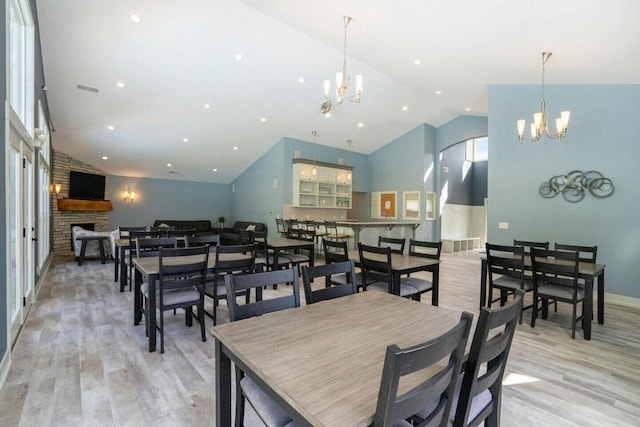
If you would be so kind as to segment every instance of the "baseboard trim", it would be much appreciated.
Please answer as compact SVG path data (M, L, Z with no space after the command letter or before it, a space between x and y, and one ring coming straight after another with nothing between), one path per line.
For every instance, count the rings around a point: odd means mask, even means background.
M605 303L609 303L614 304L625 306L627 307L640 309L640 298L636 298L617 294L605 293ZM597 300L597 293L593 293L596 295Z

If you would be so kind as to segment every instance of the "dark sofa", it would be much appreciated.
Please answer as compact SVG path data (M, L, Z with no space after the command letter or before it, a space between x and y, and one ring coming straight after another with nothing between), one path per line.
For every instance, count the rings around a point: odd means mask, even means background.
M162 225L167 225L176 229L174 230L188 230L195 229L197 233L203 234L204 233L213 233L217 230L211 227L211 220L155 220L153 227L158 228Z
M250 243L249 231L246 228L250 226L255 226L255 231L267 231L267 228L264 223L248 221L235 221L233 228L223 228L219 230L220 239L221 245L234 245Z

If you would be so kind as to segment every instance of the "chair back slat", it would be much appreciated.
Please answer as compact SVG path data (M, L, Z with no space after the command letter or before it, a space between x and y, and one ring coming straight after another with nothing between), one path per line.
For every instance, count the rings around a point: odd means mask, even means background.
M513 246L523 247L525 256L529 256L532 248L545 249L549 249L549 242L530 241L513 239Z
M186 237L186 243L187 247L192 247L209 245L211 252L215 251L215 248L220 245L220 235L190 235Z
M597 255L597 246L585 246L565 244L555 243L554 245L554 249L560 251L564 251L579 252L579 262L596 264Z
M395 344L387 348L373 426L389 426L413 416L422 410L433 401L437 402L427 417L420 425L433 426L447 426L448 415L451 408L472 320L473 314L464 312L459 323L454 327L439 337L422 344L400 350ZM443 366L438 365L438 370L425 381L401 395L397 395L401 377L426 369L433 369L442 359L447 359L447 363Z
M391 253L403 254L406 242L406 238L394 238L382 236L378 236L378 246L381 247L387 246L391 248Z
M326 263L344 262L348 260L348 249L346 241L338 240L331 240L323 238L322 242L323 244L323 249Z
M439 260L441 255L442 243L441 241L436 242L422 241L411 239L409 241L409 255Z
M307 266L302 266L302 273L306 304L312 304L321 301L354 294L356 293L356 285L355 266L353 260L311 267ZM347 283L342 285L330 286L330 277L338 274L345 274ZM329 287L322 288L317 290L312 290L312 279L322 277L326 277L325 283L329 284Z
M270 271L245 275L229 274L225 276L225 283L227 295L227 302L229 309L230 317L230 321L235 321L289 308L300 307L297 266L290 269ZM283 283L291 283L292 294L246 304L238 305L235 297L236 293Z

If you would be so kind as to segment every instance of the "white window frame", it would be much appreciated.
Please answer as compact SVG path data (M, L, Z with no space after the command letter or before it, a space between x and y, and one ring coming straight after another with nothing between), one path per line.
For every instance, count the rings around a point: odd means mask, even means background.
M33 16L28 0L9 0L9 40L8 95L9 105L32 139L34 135L34 92L35 48L35 33Z

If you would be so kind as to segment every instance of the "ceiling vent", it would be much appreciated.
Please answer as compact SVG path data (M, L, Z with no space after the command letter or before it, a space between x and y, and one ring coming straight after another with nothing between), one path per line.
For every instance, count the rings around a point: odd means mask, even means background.
M173 171L171 170L167 172L170 174L179 174L181 173L177 171Z
M100 91L96 88L84 85L78 84L77 87L80 90L88 91L89 92L97 93Z

